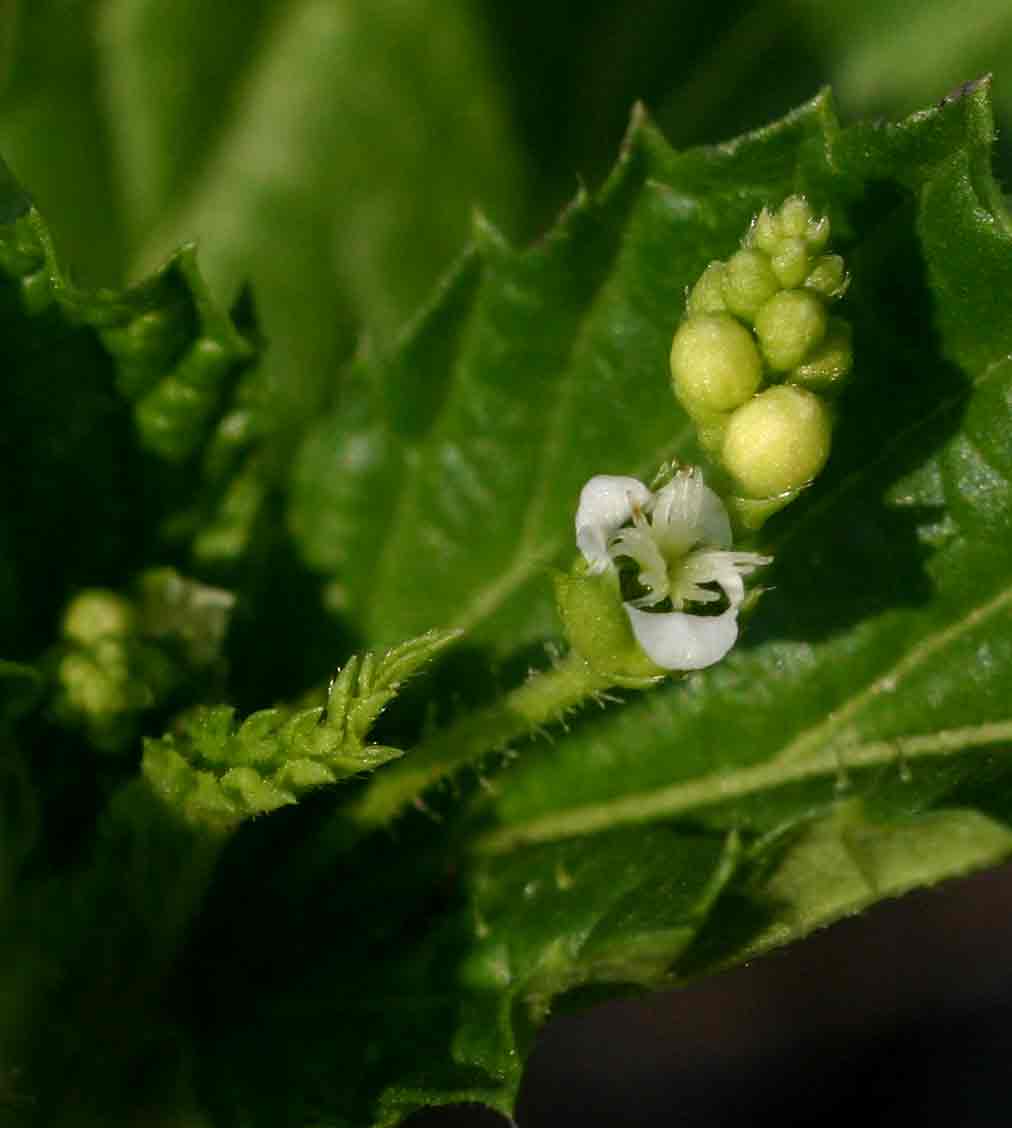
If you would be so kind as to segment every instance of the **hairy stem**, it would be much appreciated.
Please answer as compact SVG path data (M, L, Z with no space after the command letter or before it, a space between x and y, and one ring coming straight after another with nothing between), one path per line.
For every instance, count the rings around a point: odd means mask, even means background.
M488 753L503 750L513 741L561 719L567 712L609 687L610 680L595 672L579 654L572 652L553 669L533 675L522 685L488 707L465 716L445 730L433 734L401 761L380 773L346 814L357 829L364 832L387 823L432 785L451 776L464 766L477 763Z

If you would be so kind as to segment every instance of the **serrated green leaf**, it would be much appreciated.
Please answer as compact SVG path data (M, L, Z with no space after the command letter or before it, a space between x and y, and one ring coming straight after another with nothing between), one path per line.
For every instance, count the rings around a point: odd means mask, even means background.
M641 114L637 116L618 166L599 195L580 195L546 239L528 251L513 250L487 225L478 226L475 249L435 305L388 359L362 365L339 413L308 438L295 471L291 524L309 565L334 572L350 617L370 640L404 636L403 623L452 623L499 654L554 631L554 614L545 578L549 566L568 560L573 550L570 527L579 488L594 472L648 475L675 449L684 455L690 429L669 394L666 357L688 286L710 259L734 246L755 210L799 187L799 155L831 126L827 102L819 100L763 134L706 154L674 155ZM733 193L724 187L747 170L747 187Z
M685 455L667 385L666 354L684 290L710 258L726 255L757 208L800 190L829 212L854 278L847 309L855 327L856 380L841 400L830 468L792 509L770 521L758 546L776 556L770 587L737 650L721 666L581 719L551 744L535 743L468 804L479 828L449 951L430 938L418 950L451 962L442 975L457 983L458 1015L435 1020L418 1075L374 1091L378 1120L469 1093L504 1109L518 1077L514 1054L567 974L659 985L767 949L884 898L1012 855L1012 620L1010 430L1012 235L987 166L992 129L985 83L950 102L895 125L839 127L822 97L779 125L726 146L674 155L645 123L634 127L619 168L598 198L581 198L541 246L517 253L485 234L433 307L383 364L362 364L356 394L307 442L295 480L293 526L308 561L335 576L346 612L371 638L432 618L467 626L493 655L550 632L545 567L572 554L572 514L579 485L594 472L646 474L672 448ZM645 845L623 872L633 884L651 869L656 834L676 836L667 863L674 874L689 832L713 848L733 832L742 851L685 932L660 918L679 898L670 890L611 906L594 944L557 880L552 887L542 859L566 856L566 871L620 864L619 840ZM483 896L504 890L498 937L482 937ZM533 927L522 896L551 888ZM534 967L558 971L542 995ZM528 1012L514 1006L515 968ZM498 985L499 1020L487 1018Z
M1012 853L1008 225L987 167L992 130L985 89L895 126L838 128L824 97L787 121L725 147L674 154L645 122L633 129L621 166L599 196L582 196L557 229L532 252L514 252L487 223L441 294L389 356L363 359L337 416L323 424L302 452L291 516L305 558L330 580L330 604L372 641L439 623L468 626L487 655L509 655L555 631L546 566L572 554L572 507L581 482L594 471L650 473L665 453L687 454L667 389L667 343L681 310L682 290L711 256L726 255L751 213L793 190L829 209L855 275L851 296L859 374L842 402L828 474L768 530L776 585L724 667L580 720L551 748L535 741L513 769L462 795L421 796L429 775L403 798L431 802L444 818L401 820L395 835L370 838L302 880L314 850L287 832L246 825L237 855L253 844L237 889L223 882L179 968L202 1101L223 1123L393 1123L419 1105L474 1098L508 1111L519 1079L523 1053L559 994L674 982L804 934L878 899L943 879ZM94 874L59 883L23 916L9 945L29 969L51 957L32 955L37 918L61 955L38 982L69 982L70 1010L57 1003L32 1015L67 1043L39 1075L126 1093L128 1051L97 1081L82 1068L77 1030L141 1029L161 995L144 976L163 979L224 840L246 817L398 754L386 745L364 745L369 726L419 659L446 637L383 661L349 661L322 708L262 711L238 726L226 707L185 718L170 738L147 743L143 780L118 791L100 826ZM93 332L120 299L75 292L30 241L15 192L5 213L12 232L3 247L16 342L26 319L47 317L45 342L67 333L76 372L80 333L119 408L107 442L124 434L161 467L203 461L216 488L229 484L227 521L208 525L208 505L180 520L210 558L237 553L258 507L258 474L239 474L220 413L233 365L196 345L169 292ZM83 439L57 475L92 518L102 491L73 479L93 448ZM175 154L150 150L152 194L181 174ZM102 582L114 580L127 555L101 559ZM184 305L200 321L196 287L184 278ZM24 562L2 574L5 590L23 583Z

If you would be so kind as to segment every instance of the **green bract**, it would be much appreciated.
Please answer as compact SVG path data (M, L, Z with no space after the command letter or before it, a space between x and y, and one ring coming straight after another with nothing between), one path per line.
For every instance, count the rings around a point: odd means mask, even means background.
M580 567L569 573L556 573L555 590L563 626L571 646L607 684L650 684L666 673L647 658L634 636L622 605L616 578L611 574L589 575Z

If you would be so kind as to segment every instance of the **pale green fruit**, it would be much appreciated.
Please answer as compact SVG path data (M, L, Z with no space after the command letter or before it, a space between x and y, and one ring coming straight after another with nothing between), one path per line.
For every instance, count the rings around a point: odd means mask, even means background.
M831 423L828 410L817 396L803 389L791 386L776 386L756 396L732 415L725 434L722 455L723 465L741 484L746 495L753 498L769 498L797 489L811 481L823 467L829 455L831 440Z
M733 410L751 397L760 386L762 365L754 340L746 328L725 313L686 319L674 336L670 359L673 384L676 396L690 414L705 415Z
M762 355L773 370L785 372L797 367L820 343L825 335L827 318L823 303L815 294L804 290L785 290L773 296L756 315L755 327Z
M781 288L767 255L757 250L744 249L737 252L727 261L723 282L723 296L727 309L740 318L751 321L762 306Z

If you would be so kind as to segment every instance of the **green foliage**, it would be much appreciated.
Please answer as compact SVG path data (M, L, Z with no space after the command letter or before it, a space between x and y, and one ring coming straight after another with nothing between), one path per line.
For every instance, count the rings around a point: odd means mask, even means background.
M646 90L683 137L714 136L808 77L770 62L795 41L824 43L849 98L867 100L909 47L896 33L910 6L757 5L722 38L703 10L649 4L637 22L610 5L456 2L257 1L236 12L162 0L39 1L0 14L0 146L41 203L0 177L0 320L6 349L0 412L0 1109L35 1124L393 1125L418 1107L471 1099L511 1112L525 1057L548 1014L610 994L672 986L763 952L881 900L1012 856L1012 691L1011 226L990 169L993 123L986 81L900 123L841 127L825 93L774 124L722 145L676 151L638 110L614 171L526 251L478 215L471 245L415 320L393 333L460 246L474 201L531 231L583 158L592 171L633 94ZM744 547L776 558L738 646L720 666L673 681L636 662L624 620L596 623L608 647L596 668L560 645L551 571L572 562L575 499L592 473L651 476L667 459L702 460L693 422L671 397L667 357L687 299L712 316L715 298L750 317L804 277L826 295L843 287L842 266L781 238L768 264L739 243L752 218L800 193L828 218L851 279L841 321L791 375L814 388L852 367L834 402L833 452L823 473ZM577 643L595 604L590 589L559 581L568 638ZM485 36L513 44L530 20L545 61L494 57ZM188 245L137 286L117 286L199 235L207 284ZM918 42L936 42L933 2L910 18ZM712 73L689 64L719 37ZM407 678L436 657L435 676L405 689ZM578 49L598 36L614 66ZM366 341L345 371L339 366L363 326ZM570 130L552 115L577 103Z
M255 713L236 726L234 709L226 706L200 708L180 720L177 731L146 743L141 771L151 788L191 823L232 828L245 818L292 804L307 791L373 770L403 754L402 750L366 742L367 734L385 706L394 698L404 681L457 637L457 632L432 632L398 646L377 658L374 654L351 658L330 685L324 705L301 710L269 709Z
M330 685L322 707L263 710L236 726L231 707L200 707L181 716L169 735L146 742L139 773L114 787L73 864L59 864L44 883L27 881L22 866L40 863L48 846L18 806L31 797L30 781L5 759L4 871L0 871L0 914L5 923L0 981L6 1004L0 1016L0 1040L6 1060L18 1061L38 1122L76 1124L130 1116L130 1077L141 1071L157 1078L156 1086L178 1084L173 1071L189 1071L192 1036L171 997L174 964L211 884L222 853L244 820L293 803L312 790L377 769L403 752L367 741L368 731L408 678L455 639L452 633L434 632L382 654L351 658ZM219 949L212 959L226 976L242 958ZM8 664L3 671L5 684L22 673ZM134 1043L131 1033L143 1024L145 1037Z
M10 84L0 100L0 149L38 196L47 215L59 217L61 242L89 280L108 283L150 272L185 241L200 240L203 269L217 298L227 306L251 280L271 345L262 374L281 425L295 425L331 394L336 369L352 350L361 328L387 334L409 315L466 240L469 211L478 201L511 224L520 207L519 158L476 13L468 0L379 1L364 6L352 0L253 0L233 9L180 0L93 0L68 8L61 0L42 0L10 28Z
M822 479L758 541L778 562L744 644L720 667L579 721L550 746L527 749L469 809L481 830L460 900L456 958L464 1001L446 1007L427 1061L451 1057L484 1101L508 1108L528 1030L552 995L589 982L670 983L789 939L889 895L999 860L1012 852L1007 749L1012 738L1007 541L1009 535L1008 386L1012 321L996 309L975 313L1012 284L1009 231L986 170L992 130L985 86L896 126L839 128L825 99L817 99L785 122L728 146L674 155L642 120L633 129L618 170L598 198L581 198L544 245L519 253L481 234L478 249L413 333L385 363L364 366L340 413L309 439L295 477L294 527L310 561L333 569L364 631L377 638L432 618L464 625L493 655L543 631L544 567L572 554L571 516L578 486L594 471L638 474L687 434L668 398L664 360L685 287L711 259L729 254L753 212L800 190L830 213L853 269L854 377L842 398L832 461ZM689 832L716 859L731 833L738 844L711 911L649 963L651 929L630 909L612 955L598 964L579 896L603 916L612 904L594 883L548 877L557 858L566 872L621 863L621 842L658 840L640 856L677 874ZM458 773L469 736L462 723L428 739L421 754ZM382 1100L399 1108L460 1093L451 1070L424 1086L393 1087ZM377 810L412 770L408 759L371 785L357 810ZM439 408L421 419L403 407L427 372ZM510 893L487 919L481 898L508 871ZM524 895L529 888L541 919L559 921L529 940ZM355 483L365 496L391 498L381 516L356 499ZM414 776L419 788L440 777L432 770ZM423 605L403 598L421 587L429 594Z

